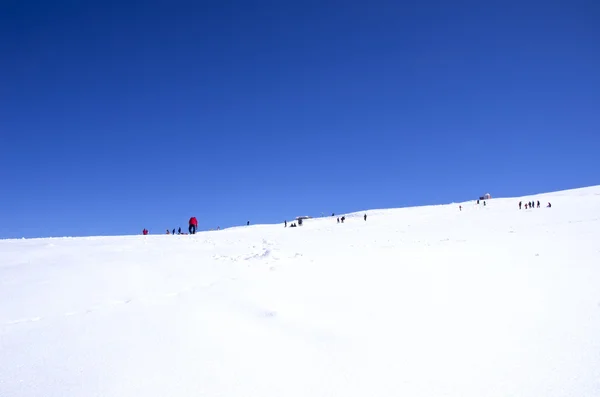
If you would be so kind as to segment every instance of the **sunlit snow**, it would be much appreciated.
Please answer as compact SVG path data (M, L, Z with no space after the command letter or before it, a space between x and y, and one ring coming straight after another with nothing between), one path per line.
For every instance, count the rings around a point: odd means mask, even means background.
M225 396L248 397L384 396L507 397L600 396L600 186L521 198L487 200L485 207L472 202L446 205L349 213L344 224L338 224L335 217L309 219L299 228L284 228L283 224L247 226L184 236L164 235L16 240L0 241L0 397L132 396ZM518 201L541 200L542 208L518 210Z

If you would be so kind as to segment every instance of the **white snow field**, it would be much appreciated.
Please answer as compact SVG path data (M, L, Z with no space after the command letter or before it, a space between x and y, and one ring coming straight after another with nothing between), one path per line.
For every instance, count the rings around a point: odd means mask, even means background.
M187 236L157 235L144 236L0 240L0 397L191 396L281 397L286 396L382 396L507 397L600 396L600 186L522 198L552 203L552 208L518 210L518 199L491 199L486 206L464 203L462 213L457 204L401 209L369 211L366 223L362 212L348 215L345 224L337 224L334 217L307 220L302 227L284 229L283 224L242 227Z

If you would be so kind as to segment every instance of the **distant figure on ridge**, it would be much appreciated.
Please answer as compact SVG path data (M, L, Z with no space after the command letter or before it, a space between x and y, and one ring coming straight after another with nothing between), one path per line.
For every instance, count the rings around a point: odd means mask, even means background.
M551 204L552 203L548 202L547 208L551 208Z
M462 205L459 205L459 210L462 211Z
M522 207L522 203L520 200L519 204L519 208L521 211Z
M142 233L144 234L142 235L148 235L148 233L149 233L147 229L144 228Z
M337 223L340 223L340 219L338 216L337 221Z
M198 226L198 222L196 218L197 217L191 217L189 221L189 233L194 235Z
M178 234L181 235L182 234L181 229L181 227L179 227L178 230Z
M250 221L247 221L247 225L250 225Z
M538 199L537 204L537 208L540 208L540 202Z
M341 223L344 223L345 219L345 216L342 216L341 219Z
M285 220L284 223L284 227L287 227L287 220Z
M364 221L368 220L367 219L367 214L364 214Z
M175 233L176 229L173 229L172 232L173 235L175 235Z
M486 201L485 202L484 200L483 205L486 206Z
M168 235L170 235L170 232L168 228L166 231L167 236Z

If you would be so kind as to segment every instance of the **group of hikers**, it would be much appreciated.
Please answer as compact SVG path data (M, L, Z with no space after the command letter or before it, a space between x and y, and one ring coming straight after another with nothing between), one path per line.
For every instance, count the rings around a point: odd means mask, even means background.
M537 204L535 201L531 201L524 204L524 208L526 209L537 208L541 208L541 204L539 200L538 199ZM519 209L522 209L523 205L522 201L518 202ZM546 207L547 208L551 208L551 204L549 201ZM462 211L462 205L459 205L459 210ZM481 200L477 200L477 204L479 205ZM486 201L483 201L483 205L486 206Z
M195 234L198 227L198 222L196 217L191 217L188 222L188 233L182 231L181 227L178 228L176 234L176 229L169 230L169 229L166 230L166 234L171 235L169 234L176 235L174 234L182 235ZM144 228L142 232L143 235L148 235L149 233L148 229Z
M303 222L303 218L297 218L297 224L293 222L293 223L290 224L290 227L294 228L292 227L302 226ZM345 219L346 220L345 216L340 217L337 217L337 223L344 223ZM288 223L286 219L284 222L284 227L288 227ZM363 218L365 222L367 219L367 214L364 214ZM335 213L332 213L331 217L335 217Z
M188 229L189 234L195 234L197 230L198 226L198 222L196 217L191 217L188 222ZM537 208L541 208L541 204L538 199L537 204L535 201L531 201L524 204L525 209ZM172 231L168 229L166 230L166 234L170 234L187 235L188 233L182 232L181 226L179 227L176 234L176 229L172 229ZM294 222L290 224L291 228L302 226L303 222L303 218L297 218L297 224ZM341 217L337 217L337 223L344 223L345 219L345 215ZM144 227L142 234L147 236L150 232ZM518 205L521 210L523 206L523 203L520 201ZM284 227L288 227L288 223L286 219L284 222ZM363 218L365 222L367 219L367 214L364 214ZM551 208L551 203L548 201L547 208ZM486 202L487 201L483 200L483 206L486 206ZM462 205L459 205L459 210L462 211ZM477 204L480 205L480 199L477 200ZM247 221L246 225L250 225L250 221ZM332 213L332 217L334 217L336 213ZM221 230L218 226L216 230Z
M537 205L537 208L541 208L541 204L539 200L538 199L537 203L535 201L531 201L524 204L524 208L527 209L536 208L536 203ZM521 208L522 210L523 203L520 201L518 205L520 210ZM546 207L547 208L551 208L551 204L549 201Z
M195 234L198 228L198 221L196 217L191 217L188 222L188 232L186 232L182 231L181 227L177 228L177 233L175 228L171 230L170 229L166 229L166 234L169 235L173 235L177 234L178 235L182 235ZM143 235L147 235L150 233L149 232L145 227L142 232ZM250 221L247 221L246 225L250 225ZM217 227L216 230L220 230L220 227Z

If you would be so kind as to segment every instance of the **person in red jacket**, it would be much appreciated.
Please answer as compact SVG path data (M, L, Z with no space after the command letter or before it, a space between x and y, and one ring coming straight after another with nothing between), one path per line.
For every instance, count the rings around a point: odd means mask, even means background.
M198 222L196 218L197 217L191 217L189 221L189 233L194 235L198 226Z

